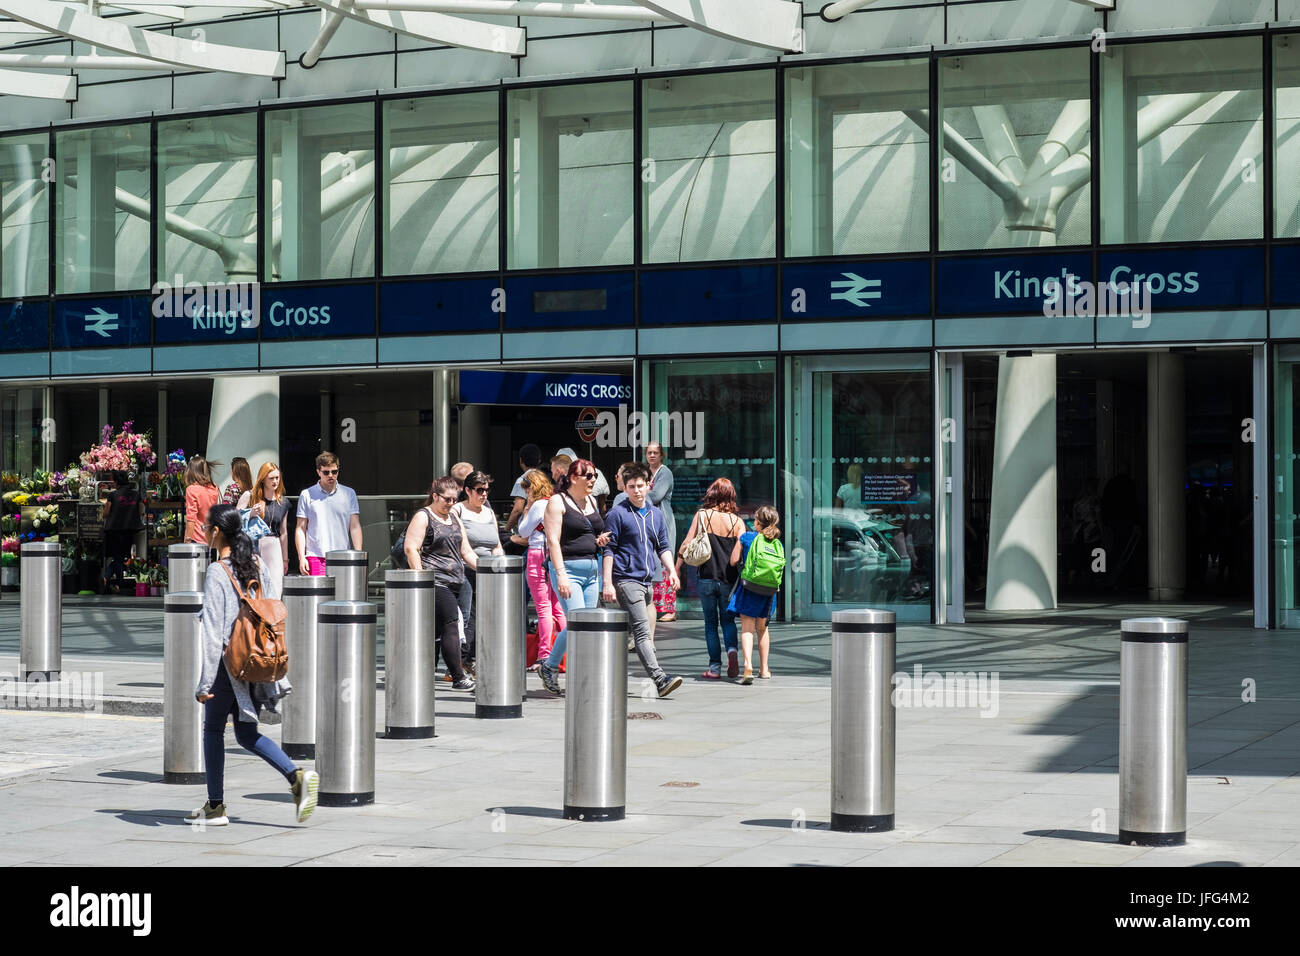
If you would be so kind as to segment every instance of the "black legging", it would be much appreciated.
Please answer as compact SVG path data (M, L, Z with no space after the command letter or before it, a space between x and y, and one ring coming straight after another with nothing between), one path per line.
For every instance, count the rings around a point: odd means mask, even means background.
M458 585L454 588L439 583L435 588L435 622L436 640L440 646L443 659L454 681L459 681L465 676L462 665L458 620L460 595L462 586Z

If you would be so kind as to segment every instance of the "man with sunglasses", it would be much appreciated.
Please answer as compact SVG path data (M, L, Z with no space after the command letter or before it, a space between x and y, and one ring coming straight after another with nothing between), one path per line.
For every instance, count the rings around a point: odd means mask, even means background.
M320 481L302 492L298 498L295 536L300 574L322 577L326 569L325 557L328 552L340 550L362 550L362 531L357 497L353 489L338 482L339 458L327 450L316 458L316 468Z

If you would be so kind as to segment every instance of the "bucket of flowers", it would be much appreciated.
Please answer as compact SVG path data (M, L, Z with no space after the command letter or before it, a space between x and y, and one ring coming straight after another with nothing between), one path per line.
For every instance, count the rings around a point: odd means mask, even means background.
M157 597L163 594L164 586L165 572L162 566L156 562L152 562L149 567L149 590L151 596Z
M59 519L58 509L57 505L48 504L36 509L33 518L33 530L39 533L41 538L57 532Z
M6 533L0 541L0 586L9 589L17 586L18 582L20 545L20 541L17 535Z
M184 498L184 492L182 478L187 466L187 459L183 449L176 449L168 454L162 475L162 497L167 500L179 500Z

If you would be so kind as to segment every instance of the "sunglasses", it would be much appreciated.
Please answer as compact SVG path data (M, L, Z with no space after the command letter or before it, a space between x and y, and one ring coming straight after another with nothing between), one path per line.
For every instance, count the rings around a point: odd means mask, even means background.
M595 480L595 474L591 472L575 472L573 477L578 478L582 478L588 480Z
M321 469L321 474L326 476L335 475L339 474L339 469Z
M458 500L458 496L454 495L438 495L437 497L446 502L453 503L453 504Z
M482 486L480 487L476 487L469 489L471 491L475 493L483 494L487 494L489 490L489 486Z

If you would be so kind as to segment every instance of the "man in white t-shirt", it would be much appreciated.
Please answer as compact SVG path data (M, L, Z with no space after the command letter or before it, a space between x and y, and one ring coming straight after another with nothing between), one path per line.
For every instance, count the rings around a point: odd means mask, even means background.
M530 443L520 447L519 462L521 473L514 483L510 493L513 500L513 506L506 523L506 531L513 531L516 527L519 518L523 516L526 503L527 492L523 485L524 476L533 469L539 466L541 458L540 450L537 445Z
M323 576L326 570L325 556L332 550L362 550L362 531L357 497L353 489L338 483L339 459L332 452L323 452L316 458L316 469L320 479L318 483L302 491L298 499L295 541L299 557L299 570L302 575Z
M597 498L597 505L603 513L605 509L605 501L611 490L609 483L601 470L596 466L596 478L590 493ZM565 447L558 450L557 455L567 455L572 460L576 460L580 457L573 448Z

